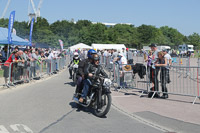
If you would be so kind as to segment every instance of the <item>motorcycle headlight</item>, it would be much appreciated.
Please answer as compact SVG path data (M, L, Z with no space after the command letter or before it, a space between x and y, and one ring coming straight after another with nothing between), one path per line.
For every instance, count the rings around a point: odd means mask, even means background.
M78 68L78 65L76 64L74 64L73 68Z
M110 87L111 83L112 83L110 79L105 78L104 81L103 86Z

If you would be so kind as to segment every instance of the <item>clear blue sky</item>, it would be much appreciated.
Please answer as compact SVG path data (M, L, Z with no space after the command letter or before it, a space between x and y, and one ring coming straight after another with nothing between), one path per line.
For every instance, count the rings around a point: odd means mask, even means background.
M72 18L76 21L81 20L89 20L93 22L98 22L121 23L131 23L137 27L143 24L152 25L157 27L166 26L172 27L176 29L185 35L189 35L195 32L200 34L200 0L44 0L41 9L41 16L47 19L49 23L54 22L58 20L71 20ZM16 11L16 15L15 20L22 21L28 21L28 6L29 0L11 0L11 3L8 9L5 17L8 18L11 11L14 10ZM0 17L6 4L7 0L0 0ZM39 0L34 0L37 7Z

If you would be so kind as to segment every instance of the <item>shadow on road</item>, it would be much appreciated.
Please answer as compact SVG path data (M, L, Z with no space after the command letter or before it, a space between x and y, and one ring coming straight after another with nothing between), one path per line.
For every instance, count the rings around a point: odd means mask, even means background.
M78 105L78 104L74 102L70 102L69 104L74 110L76 108L77 109L76 112L78 112L82 111L89 114L93 114L95 117L94 110L92 108L88 107L84 107L80 105ZM108 118L105 116L103 117L97 117L100 118Z
M63 84L66 85L70 85L74 87L75 86L74 82L67 82Z
M93 113L91 108L88 107L88 108L82 106L77 104L78 103L72 102L69 103L69 104L73 109L76 108L77 110L75 111L79 112L82 111L88 113L89 114Z

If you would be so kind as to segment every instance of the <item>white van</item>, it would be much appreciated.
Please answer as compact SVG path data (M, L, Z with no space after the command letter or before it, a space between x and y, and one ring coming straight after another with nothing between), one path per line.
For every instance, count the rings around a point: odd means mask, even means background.
M171 47L169 46L157 46L157 49L161 51L163 50L167 50L168 54L171 50Z
M133 48L129 48L129 52L130 51L134 53L136 51L137 53L137 49Z
M189 52L194 53L194 48L193 50L194 46L192 45L182 44L184 45L179 45L178 49L180 52L181 53L186 54L187 51L191 51Z

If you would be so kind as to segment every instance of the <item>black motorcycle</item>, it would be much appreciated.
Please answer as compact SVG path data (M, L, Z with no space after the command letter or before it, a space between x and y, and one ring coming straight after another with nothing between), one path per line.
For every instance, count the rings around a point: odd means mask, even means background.
M87 97L83 103L81 103L80 104L79 99L81 95L80 93L79 96L73 98L76 103L81 106L86 107L92 107L90 108L94 109L94 114L99 117L103 117L104 116L109 112L111 105L111 90L110 92L111 81L110 79L101 77L99 76L100 77L95 77L95 82L93 82L88 93Z

